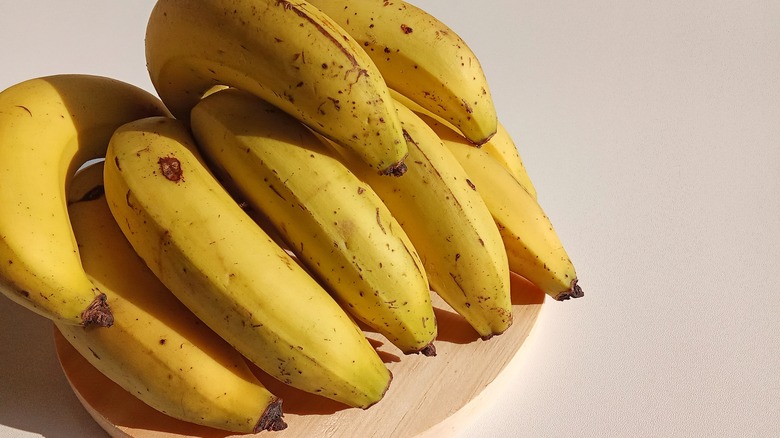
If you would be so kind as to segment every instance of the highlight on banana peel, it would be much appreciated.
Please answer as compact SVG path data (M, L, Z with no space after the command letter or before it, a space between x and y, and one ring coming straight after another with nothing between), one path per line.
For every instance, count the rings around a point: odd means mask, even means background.
M513 328L510 276L519 275L557 302L584 296L575 268L541 203L515 142L497 115L487 78L474 51L455 31L427 12L405 1L357 0L158 0L138 41L144 48L154 94L110 77L71 73L29 79L0 91L0 291L26 311L44 316L94 368L149 406L173 418L234 433L285 430L283 400L255 377L254 367L281 384L357 409L382 409L382 402L394 378L365 331L376 333L401 354L436 362L440 327L431 297L440 297L483 343Z

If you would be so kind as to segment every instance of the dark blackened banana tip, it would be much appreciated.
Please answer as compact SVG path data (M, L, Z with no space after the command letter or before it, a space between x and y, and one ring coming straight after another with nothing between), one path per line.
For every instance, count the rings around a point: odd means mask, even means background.
M283 420L282 403L282 399L276 399L266 408L257 424L256 424L252 433L258 433L262 431L279 431L287 428L287 423Z
M385 175L391 175L389 176L399 177L405 174L408 168L407 167L403 160L390 166L382 172Z
M584 292L581 287L577 284L579 280L575 279L572 283L570 290L562 293L554 298L558 301L563 301L568 300L572 298L579 298L584 297Z
M100 327L108 327L112 326L114 322L114 318L107 301L106 295L102 293L99 293L85 311L81 314L82 324L85 327L91 327L95 326Z
M431 342L420 350L417 352L420 354L427 357L435 357L436 355L436 349L435 345Z

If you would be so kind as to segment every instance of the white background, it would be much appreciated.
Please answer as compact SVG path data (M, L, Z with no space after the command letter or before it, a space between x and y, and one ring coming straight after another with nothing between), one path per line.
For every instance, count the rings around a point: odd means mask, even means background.
M462 437L616 437L631 436L780 437L780 186L780 2L768 0L633 0L497 0L485 1L413 1L441 18L466 39L485 67L501 119L514 136L544 206L577 268L586 298L562 303L548 301L509 375L458 432ZM28 78L57 73L87 73L111 76L153 91L145 71L143 33L153 1L28 1L5 2L0 19L0 90ZM54 357L50 325L0 296L0 437L82 437L102 434L71 393Z

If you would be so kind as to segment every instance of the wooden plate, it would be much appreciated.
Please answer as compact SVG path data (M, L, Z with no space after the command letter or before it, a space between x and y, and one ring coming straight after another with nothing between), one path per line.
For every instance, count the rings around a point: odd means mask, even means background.
M434 303L439 326L439 336L436 342L437 356L429 358L418 355L406 356L374 332L365 332L395 377L383 401L366 410L354 409L323 398L298 391L280 384L258 370L258 376L269 389L283 399L284 418L288 425L287 430L253 435L278 438L297 437L412 437L456 429L479 403L475 400L503 372L515 372L517 367L507 367L532 329L545 298L543 293L522 278L512 275L513 325L508 331L487 341L481 340L465 321L434 295ZM60 363L69 382L78 398L90 414L112 437L155 438L196 437L229 437L237 435L173 419L150 408L97 371L55 330L55 344Z

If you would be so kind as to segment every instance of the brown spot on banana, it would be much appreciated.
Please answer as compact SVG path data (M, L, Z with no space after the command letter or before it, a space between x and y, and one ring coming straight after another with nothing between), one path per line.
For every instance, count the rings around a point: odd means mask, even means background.
M387 233L381 221L380 210L379 208L376 208L376 220L383 234L388 234Z
M164 177L170 181L177 182L181 180L183 176L183 170L180 162L177 158L173 157L161 157L158 161L159 166L162 173Z
M21 105L17 105L17 107L22 109L28 113L31 117L33 116L32 112L25 106Z

